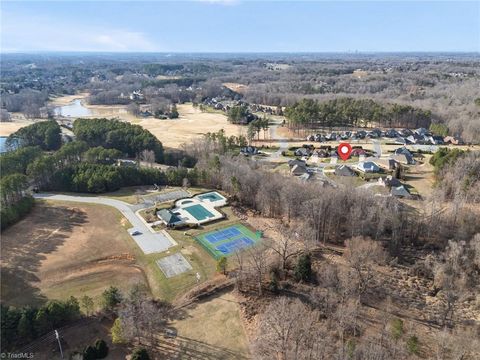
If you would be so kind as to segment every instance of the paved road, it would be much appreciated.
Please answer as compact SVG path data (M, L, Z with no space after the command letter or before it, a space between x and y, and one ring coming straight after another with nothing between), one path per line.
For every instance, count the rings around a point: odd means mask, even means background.
M380 140L378 140L372 139L373 151L375 152L374 157L379 158L382 156L382 151L381 144Z
M287 138L281 136L277 133L277 129L281 126L281 122L277 121L274 125L270 127L270 138L273 139L278 139L278 142L279 150L272 154L271 155L269 160L273 159L277 159L281 157L282 155L282 151L284 151L288 149L288 145Z
M134 236L132 238L145 254L160 252L164 251L175 245L168 236L164 232L156 233L139 218L129 204L118 200L99 197L93 197L75 196L56 194L45 194L35 194L34 197L39 199L43 199L87 203L95 203L114 207L120 211L125 218L132 224L133 228L141 232L142 234ZM109 224L105 224L105 226L109 226Z

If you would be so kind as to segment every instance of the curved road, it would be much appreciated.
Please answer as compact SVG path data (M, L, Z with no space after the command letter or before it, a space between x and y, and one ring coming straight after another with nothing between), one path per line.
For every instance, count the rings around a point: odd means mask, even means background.
M42 193L44 194L34 194L34 197L40 199L86 203L102 204L113 207L120 211L125 218L131 223L134 229L139 231L142 233L131 238L133 239L145 254L160 252L164 251L171 247L176 245L173 239L164 231L157 233L142 219L138 216L136 214L133 208L127 203L114 199L99 197L89 197ZM105 226L109 226L109 224L105 224Z

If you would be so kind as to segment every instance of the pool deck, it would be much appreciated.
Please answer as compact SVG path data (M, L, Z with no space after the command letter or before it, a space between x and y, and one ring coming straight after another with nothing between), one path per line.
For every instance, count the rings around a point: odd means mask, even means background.
M192 197L179 199L175 202L175 206L171 209L168 210L175 214L180 220L172 225L189 224L202 224L217 220L224 218L224 215L215 208L227 205L227 199L217 192L209 192L207 193L199 194Z

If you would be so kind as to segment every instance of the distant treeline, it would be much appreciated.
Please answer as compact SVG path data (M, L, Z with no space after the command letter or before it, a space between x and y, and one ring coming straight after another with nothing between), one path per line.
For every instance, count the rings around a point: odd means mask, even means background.
M415 128L422 127L429 128L431 121L432 115L429 110L424 110L407 105L391 104L382 104L369 99L341 98L322 102L309 99L304 99L286 108L285 113L288 123L292 128L299 129L325 127L354 127L365 126L375 124L386 127L394 127Z
M1 335L2 351L7 350L14 350L15 345L21 345L33 340L68 323L81 317L79 302L76 298L72 297L65 301L52 300L39 308L26 307L19 309L12 307L8 307L2 304L1 307Z

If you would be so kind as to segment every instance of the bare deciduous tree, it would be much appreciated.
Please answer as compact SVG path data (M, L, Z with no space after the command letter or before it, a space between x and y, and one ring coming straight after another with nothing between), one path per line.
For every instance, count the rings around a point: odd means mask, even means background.
M316 320L316 315L304 304L300 300L296 299L291 300L284 297L275 300L270 304L261 318L256 341L255 343L257 352L260 357L266 359L273 359L286 360L303 358L300 355L304 350L305 343L308 339Z
M359 295L364 294L369 288L374 277L373 269L375 265L382 264L386 261L386 254L380 243L372 240L361 237L356 237L351 239L350 239L345 242L346 248L344 256L348 264L353 271L352 273L357 284L357 288Z

